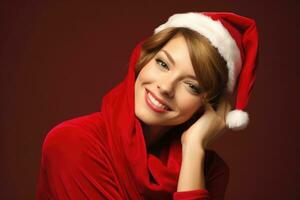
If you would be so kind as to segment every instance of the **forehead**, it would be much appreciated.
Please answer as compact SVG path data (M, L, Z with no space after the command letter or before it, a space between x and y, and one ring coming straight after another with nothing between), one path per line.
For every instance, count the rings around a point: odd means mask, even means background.
M181 70L185 74L194 76L195 74L191 60L188 47L185 38L180 34L178 34L173 37L173 38L169 40L167 44L159 51L160 55L164 55L166 57L165 51L172 57L175 62L175 67Z

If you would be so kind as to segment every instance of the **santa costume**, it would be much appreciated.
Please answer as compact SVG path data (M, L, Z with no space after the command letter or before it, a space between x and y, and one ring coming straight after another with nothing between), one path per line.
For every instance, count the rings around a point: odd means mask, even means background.
M127 76L115 87L106 94L103 98L100 110L90 114L64 121L52 128L46 136L43 144L41 164L36 195L37 199L112 199L116 200L130 199L134 200L151 199L159 200L170 199L208 199L219 200L224 199L225 193L229 178L229 168L226 163L215 151L206 149L204 168L206 189L202 189L180 192L176 192L181 163L181 148L180 133L169 134L161 139L153 149L147 149L141 125L134 112L134 97L135 65L140 55L142 42L136 45L132 53L128 66ZM229 112L226 118L227 127L236 130L244 129L249 121L249 115L242 109L246 107L255 78L256 57L258 46L257 30L254 20L233 13L217 12L205 12L199 13L191 12L176 14L170 17L167 22L157 27L154 34L169 27L186 27L196 31L208 38L210 42L218 51L227 63L229 71L227 89L231 93L237 91L235 110Z

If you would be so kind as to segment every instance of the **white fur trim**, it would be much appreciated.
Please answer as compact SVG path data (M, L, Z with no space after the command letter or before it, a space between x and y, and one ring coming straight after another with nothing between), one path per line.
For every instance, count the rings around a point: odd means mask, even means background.
M233 110L229 112L226 117L226 123L227 127L233 130L240 130L245 129L249 122L249 118L248 113L241 110Z
M222 24L219 20L214 20L207 16L203 14L194 12L187 13L181 13L175 14L170 17L167 22L155 28L154 33L156 33L167 28L172 27L186 27L198 32L202 35L209 39L212 45L217 48L221 56L226 60L229 71L228 83L227 84L227 89L229 92L233 92L235 85L237 77L240 73L241 67L242 62L241 61L240 51L235 41L232 37L228 31Z

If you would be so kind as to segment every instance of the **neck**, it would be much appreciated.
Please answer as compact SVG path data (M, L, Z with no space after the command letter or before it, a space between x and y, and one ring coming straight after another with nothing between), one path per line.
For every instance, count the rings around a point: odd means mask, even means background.
M156 143L170 128L171 127L165 126L152 126L142 123L142 126L145 140L147 147L147 149Z

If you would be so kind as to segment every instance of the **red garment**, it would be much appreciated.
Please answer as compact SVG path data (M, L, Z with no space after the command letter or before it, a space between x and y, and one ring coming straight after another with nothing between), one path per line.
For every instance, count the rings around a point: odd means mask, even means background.
M229 169L225 162L212 150L206 150L204 169L206 189L202 189L182 192L176 192L181 163L181 154L180 131L175 131L165 135L157 145L147 150L141 125L134 113L134 67L140 53L141 43L134 50L130 60L127 76L124 80L104 96L100 111L65 121L54 127L47 135L43 144L41 166L36 195L37 199L131 199L135 200L144 199L202 199L211 199L215 200L223 199L228 181L229 175Z

